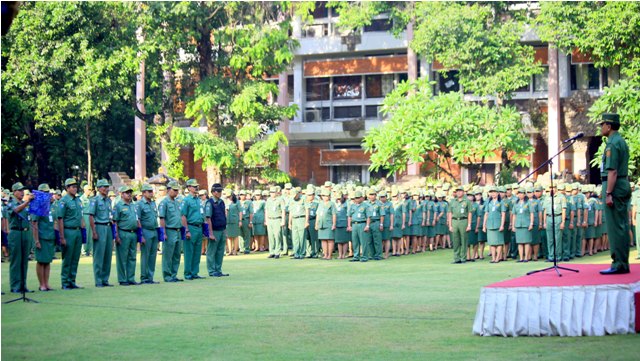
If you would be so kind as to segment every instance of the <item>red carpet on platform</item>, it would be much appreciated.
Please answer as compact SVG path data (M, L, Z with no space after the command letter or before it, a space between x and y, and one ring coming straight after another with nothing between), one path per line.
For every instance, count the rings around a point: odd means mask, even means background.
M630 274L602 276L599 271L609 266L601 264L569 264L560 266L578 270L579 272L560 270L561 278L553 269L488 285L482 289L473 329L474 334L486 336L591 336L640 332L640 283L640 265L632 264Z

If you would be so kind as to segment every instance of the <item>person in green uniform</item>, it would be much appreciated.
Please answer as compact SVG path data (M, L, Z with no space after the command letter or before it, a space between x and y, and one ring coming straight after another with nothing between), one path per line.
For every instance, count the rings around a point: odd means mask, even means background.
M282 198L278 197L276 187L270 187L270 197L266 200L265 209L265 217L266 219L265 224L267 227L267 232L269 244L269 254L268 258L272 258L279 259L282 250L283 234L282 228L285 227L286 217L285 206Z
M289 205L293 197L293 188L291 183L286 183L282 192L281 193L280 197L283 203L285 214L284 219L283 217L284 225L282 228L282 242L280 254L285 256L289 254L289 250L293 249L291 230L288 226L288 222L286 221L289 217ZM280 192L279 186L277 191Z
M629 216L628 207L631 197L631 190L628 177L629 149L627 144L618 131L621 127L619 114L614 113L604 113L601 119L601 134L608 138L602 160L601 172L603 195L605 199L604 215L608 237L612 262L610 269L599 271L604 275L629 273Z
M377 192L373 189L368 190L368 204L370 212L370 232L369 230L371 242L367 248L369 249L370 253L368 256L375 260L383 260L382 236L382 232L384 229L384 220L386 217L385 208L383 208L381 203L377 199Z
M539 227L540 245L538 254L538 258L548 259L548 248L547 235L544 226L543 217L544 219L543 208L544 201L546 198L544 191L544 187L537 185L534 189L534 197L538 200L539 204L538 204L540 215Z
M337 244L338 252L338 259L346 259L348 252L348 248L351 237L351 234L347 231L348 217L348 206L345 199L343 191L336 191L334 203L335 203L336 219L336 228L334 233L335 243Z
M391 211L393 215L393 228L391 236L392 240L392 256L400 257L401 243L402 245L403 229L405 228L404 221L405 214L403 211L404 203L400 196L399 192L397 190L392 193L392 204Z
M501 201L505 207L505 226L503 234L504 238L503 261L506 261L510 255L511 250L510 247L512 233L511 230L511 211L513 200L511 197L512 193L511 185L504 186L499 186L498 189Z
M449 202L449 206L447 223L450 231L453 245L454 260L453 264L460 264L467 261L466 255L467 249L467 232L471 231L472 206L470 201L465 196L464 188L461 186L456 186L456 197ZM473 262L475 260L471 259L469 261Z
M640 239L637 238L640 237L640 193L637 189L633 194L632 201L632 225L634 226L636 239L636 250L637 252L636 259L640 259ZM640 180L638 183L640 184Z
M210 230L206 261L209 276L216 277L225 277L230 275L222 272L222 267L225 251L227 219L226 206L221 197L223 190L222 184L216 183L211 187L212 196L208 202L205 211L206 221L209 225Z
M566 191L567 184L561 183L558 186L558 193L564 196L567 205L563 231L562 236L563 241L562 244L563 248L557 248L560 253L559 257L562 261L566 262L571 259L570 255L571 243L573 236L575 213L575 206L572 199Z
M403 235L402 242L400 246L400 254L408 255L410 251L410 244L412 228L411 229L412 205L412 200L408 193L408 191L403 189L400 197L403 202L403 211L405 222L405 227L403 230Z
M158 213L160 221L159 224L162 229L165 236L162 252L162 266L163 278L165 282L178 282L183 280L178 278L177 275L180 262L182 243L180 232L181 220L180 206L176 199L181 189L177 182L173 181L168 183L167 188L167 195L160 203L158 207Z
M542 215L541 204L539 200L535 197L533 188L526 188L526 194L531 212L533 213L534 219L533 227L531 231L531 260L538 261L538 257L540 245L540 235L542 227Z
M566 198L563 195L556 193L555 189L556 185L554 184L549 186L549 196L544 199L543 206L544 229L546 229L548 248L548 255L547 262L554 262L554 256L556 260L560 261L562 257L563 243L564 242L563 235L567 210Z
M206 214L206 206L208 199L207 189L201 189L198 191L198 195L200 199L201 206L205 208L205 212ZM201 252L200 250L201 255L205 255L206 253L207 246L208 242L208 238L204 233L204 229L203 231L203 235L202 239Z
M582 246L582 255L587 255L592 256L594 252L593 247L594 247L595 233L596 224L597 216L597 200L593 196L592 190L589 185L585 190L585 195L587 198L584 207L587 212L586 219L587 223L587 227L585 231L584 240Z
M265 239L266 234L265 219L265 202L263 198L263 193L266 193L266 196L268 196L268 191L260 191L258 189L255 193L255 200L252 201L252 210L253 210L251 219L252 221L252 230L254 241L254 251L264 252L266 250Z
M56 208L50 207L48 216L39 216L32 214L30 216L32 224L32 229L35 245L36 271L39 282L39 291L53 291L49 284L50 272L50 263L52 262L54 254L55 232L54 228L56 221ZM44 192L51 191L47 183L39 185L38 190ZM51 207L55 201L55 198L51 196L50 203Z
M391 246L391 234L394 229L394 213L392 207L392 203L388 200L387 193L382 190L378 195L380 201L381 207L381 211L385 214L383 223L382 238L384 255L384 259L388 259L390 254Z
M484 250L487 239L486 231L483 230L483 226L485 209L485 203L482 190L479 187L474 193L474 197L476 205L477 205L476 212L473 216L477 218L476 225L476 231L478 242L478 251L475 256L476 257L481 260L484 260Z
M415 254L419 246L420 240L422 234L421 230L424 218L424 210L421 203L420 198L420 192L415 188L411 193L410 210L411 216L411 220L409 225L411 228L411 235L410 240L411 254Z
M304 259L307 247L306 248L305 235L305 231L307 220L307 211L303 200L300 195L300 188L293 188L290 193L292 197L288 205L289 210L288 227L291 231L293 246L293 259Z
M318 233L318 238L322 244L323 255L324 255L323 259L331 260L335 244L335 234L337 218L335 205L331 200L331 190L324 188L321 192L322 201L318 204L315 224L315 228Z
M496 186L490 186L488 190L490 199L485 206L485 212L483 222L483 230L487 235L487 241L490 247L491 259L491 263L500 263L503 259L502 251L504 246L504 237L503 233L505 225L506 213L506 208L504 204L501 200L498 192Z
M141 253L140 267L141 283L146 284L158 284L154 280L158 243L158 213L157 206L153 198L154 191L152 186L144 183L141 188L143 199L136 204L137 215L142 229L142 239L140 247Z
M182 225L186 231L186 238L184 242L184 279L189 280L201 279L205 277L198 276L200 263L200 254L202 238L202 225L204 222L204 208L201 204L197 194L199 183L194 179L189 179L186 183L189 195L184 198L181 204Z
M370 223L371 211L369 205L364 202L362 191L356 191L354 195L355 197L354 204L350 207L348 215L348 223L347 230L352 232L352 239L353 257L349 262L355 262L359 261L364 262L368 262L368 246L370 242Z
M236 195L227 189L225 195L228 202L225 202L227 215L227 224L226 228L227 242L228 255L233 256L237 255L239 243L239 238L241 234L241 229L243 222L241 215L241 205Z
M86 184L83 188L83 194L79 197L82 204L83 210L83 220L85 225L89 225L89 208L91 198L95 195L93 193L93 189L90 184ZM87 257L91 256L92 252L93 241L92 230L90 227L86 227L87 229L87 238L86 243L83 244L83 250L81 254Z
M135 279L135 273L137 252L137 234L140 224L133 199L133 189L129 186L125 186L120 187L121 200L115 205L114 210L113 220L117 227L116 238L116 260L118 281L121 286L138 285Z
M29 238L27 234L29 231L29 222L27 209L32 199L30 196L25 196L24 192L25 188L22 183L18 182L12 185L13 196L8 202L6 210L8 214L9 224L8 241L10 268L10 288L12 293L32 292L26 287L28 266L28 260L30 249Z
M239 192L242 224L241 231L242 242L240 246L240 251L246 254L250 254L252 237L253 221L254 212L253 211L253 203L249 196L250 192L248 191L240 190Z
M164 200L165 197L167 197L167 186L165 185L161 185L157 188L157 192L154 195L154 200L156 204L159 208L160 203ZM157 253L158 255L162 255L162 247L163 241L159 239ZM158 216L158 225L160 225L160 219ZM166 234L163 233L164 237L165 238L166 238Z
M584 235L584 231L587 226L587 222L586 217L587 213L585 205L586 199L580 188L580 184L576 182L571 185L571 195L576 208L575 227L575 236L572 242L572 248L571 253L572 257L582 257L581 247L583 242Z
M99 194L92 198L89 207L89 225L92 230L93 254L93 267L95 286L99 288L106 287L110 287L109 281L111 268L113 249L113 235L111 227L113 215L112 208L112 203L108 195L109 182L105 179L100 179L96 185Z
M306 256L309 258L318 258L320 250L321 249L318 237L318 232L315 227L317 216L318 203L315 199L315 193L313 188L308 188L305 193L306 197L304 203L306 215L305 240L307 240L306 247Z
M467 248L466 252L467 256L467 260L472 260L474 261L479 258L478 255L478 223L477 219L478 205L475 201L475 198L472 190L468 189L467 198L471 205L471 227L467 234Z
M73 178L68 178L65 182L65 186L67 194L61 198L57 215L58 217L58 229L61 230L60 235L60 241L62 248L62 254L63 260L61 274L61 282L63 290L68 290L82 288L76 284L76 278L82 243L82 231L85 227L84 221L82 215L82 203L77 195L78 189L77 181Z
M534 225L535 209L532 208L524 188L519 188L517 192L518 201L512 206L512 218L511 222L512 230L515 234L515 238L518 248L519 259L518 262L528 262L531 258L531 243L532 237L531 233Z

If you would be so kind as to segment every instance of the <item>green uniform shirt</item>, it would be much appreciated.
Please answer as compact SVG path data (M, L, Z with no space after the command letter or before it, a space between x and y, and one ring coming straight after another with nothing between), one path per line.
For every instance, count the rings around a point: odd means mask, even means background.
M187 223L192 225L199 226L204 222L204 208L201 204L199 198L190 194L183 199L181 206L181 215L186 217Z
M487 230L496 230L500 229L502 219L502 215L504 212L506 217L506 206L504 201L496 200L491 199L485 205L485 212L487 219L486 226Z
M114 209L114 219L117 223L118 228L126 230L136 230L138 226L138 219L136 211L136 207L132 202L127 204L122 200L117 203Z
M566 197L559 194L555 194L553 198L554 206L554 213L557 217L562 215L562 209L567 209L567 213L568 213ZM551 216L551 196L545 198L543 205L543 211L547 216Z
M113 217L111 200L107 197L102 197L101 195L97 195L91 199L89 206L88 214L93 215L95 223L107 223L111 221Z
M23 209L19 214L19 215L13 210L25 202L20 202L15 198L12 195L6 207L6 213L8 214L10 231L12 227L13 228L19 228L21 229L28 228L29 215L28 214L28 206Z
M348 205L344 203L337 203L337 201L335 205L336 217L337 215L336 223L336 227L339 228L346 228L347 226L348 212Z
M596 212L598 209L597 200L593 197L588 199L586 203L586 207L588 211L587 218L587 222L589 226L593 226L595 224Z
M72 197L68 194L61 198L59 203L58 214L58 219L63 219L65 227L81 227L82 221L82 213L83 209L82 204L79 197Z
M566 205L567 205L566 210L566 215L565 219L570 221L571 217L571 213L573 210L574 214L574 218L572 223L575 223L575 216L576 206L571 195L565 195Z
M350 207L348 216L351 217L352 225L354 221L355 222L366 222L367 218L370 218L372 213L368 204L368 203L364 201L359 204L354 204Z
M257 200L252 202L253 222L257 224L263 224L265 220L265 201L263 200Z
M266 204L265 206L267 214L269 219L277 219L282 218L282 212L285 206L282 198L271 198L271 197L266 200Z
M377 200L373 202L367 201L369 207L371 211L371 215L370 218L371 222L379 221L381 217L382 216L386 216L382 207L382 203Z
M54 226L57 219L56 214L56 209L52 204L49 211L49 215L44 217L35 215L36 214L30 214L30 218L32 222L37 222L38 226L38 238L41 240L55 240L55 230Z
M438 222L439 225L446 225L447 223L447 214L449 207L449 203L446 201L441 201L439 202L438 203L438 215L442 215L441 216Z
M452 219L468 219L468 213L472 211L472 205L470 201L465 197L460 201L457 198L450 201L449 206L449 212L452 216Z
M308 208L309 214L309 219L312 220L313 220L317 217L317 213L318 203L316 200L308 201L305 200L304 203L307 210Z
M95 198L87 196L87 194L83 194L83 195L79 197L83 207L83 214L89 214L90 205L91 199Z
M391 224L390 225L391 220L392 208L392 203L387 200L388 201L382 202L380 202L381 212L384 217L383 226L385 229L389 229Z
M234 203L230 200L224 204L227 211L227 217L226 215L227 224L235 224L237 225L240 221L241 206L239 201L235 203Z
M159 217L164 219L166 228L178 228L182 227L181 220L180 208L178 202L174 199L173 201L168 195L160 203L158 210Z
M253 202L250 200L246 200L241 202L240 201L242 215L242 219L244 220L248 220L253 212Z
M505 208L505 229L507 229L510 225L511 212L513 204L513 201L511 197L502 200L502 202Z
M531 224L531 214L535 212L534 208L533 210L529 201L522 201L524 202L517 201L513 206L513 214L515 214L515 227L520 228L528 228Z
M317 209L317 222L319 226L318 229L328 229L332 228L333 224L333 217L336 213L336 208L334 203L330 201L325 202L323 201L318 204Z
M394 216L394 228L401 229L402 225L402 219L404 203L403 201L399 201L392 203L392 209ZM386 223L386 218L385 221Z
M538 227L539 225L539 216L541 212L541 205L540 201L534 198L530 199L529 199L528 203L532 213L534 213L534 224L533 222L534 227Z
M291 199L291 200L288 207L290 216L294 219L306 217L306 207L304 202L301 198L297 200L293 199Z
M158 211L154 200L148 201L144 198L136 204L137 215L140 221L142 228L147 229L156 229L158 226Z
M608 170L617 170L617 177L624 177L628 176L629 149L626 143L619 133L616 132L608 137L606 147L603 156L601 168L601 176L604 177L608 176Z

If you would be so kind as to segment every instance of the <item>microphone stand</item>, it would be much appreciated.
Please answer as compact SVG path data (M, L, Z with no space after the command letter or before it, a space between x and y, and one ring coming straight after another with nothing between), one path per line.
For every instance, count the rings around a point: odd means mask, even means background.
M551 196L551 210L553 242L554 253L553 256L553 266L538 270L536 270L526 273L529 275L550 270L555 270L559 277L563 277L559 270L561 269L566 271L579 272L578 270L560 266L558 266L557 259L557 243L556 238L555 215L555 211L554 200L555 192L549 196ZM549 166L550 182L551 189L553 189L553 171L552 169L553 159L557 157L567 149L575 144L578 139L573 139L568 142L569 144L567 145L554 155L518 182L520 184L529 178L539 170L547 165Z

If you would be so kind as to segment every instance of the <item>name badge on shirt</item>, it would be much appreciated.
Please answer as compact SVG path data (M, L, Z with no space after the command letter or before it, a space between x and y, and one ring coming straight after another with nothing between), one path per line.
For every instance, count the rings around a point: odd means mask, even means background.
M496 207L494 205L492 208L492 212L495 212L496 211Z
M375 210L373 213L374 218L376 215L377 217L377 213Z
M315 215L315 211L311 210L310 211L310 216L314 216Z
M465 213L464 208L465 207L461 208L461 214L464 214Z
M53 217L50 213L49 216L49 222L53 222Z
M357 216L358 218L362 218L362 213L358 213Z
M201 206L200 208L200 213L203 214L204 214L204 210Z
M521 208L520 211L521 215L523 213L524 209Z

